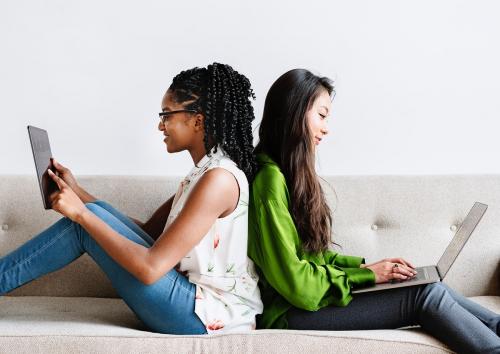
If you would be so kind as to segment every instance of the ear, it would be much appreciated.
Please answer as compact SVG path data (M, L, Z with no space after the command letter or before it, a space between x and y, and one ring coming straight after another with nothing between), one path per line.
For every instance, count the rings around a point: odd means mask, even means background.
M198 113L193 117L194 123L194 127L195 131L204 131L204 123L205 117L203 114L199 113Z

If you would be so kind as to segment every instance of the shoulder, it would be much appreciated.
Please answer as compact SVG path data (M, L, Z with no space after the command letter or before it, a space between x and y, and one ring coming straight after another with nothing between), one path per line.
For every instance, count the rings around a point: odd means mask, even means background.
M253 196L263 200L288 200L288 190L285 177L278 165L274 164L265 163L260 165L260 167L252 183L251 188Z
M214 192L219 193L231 190L235 188L238 188L238 184L233 173L225 168L220 168L220 166L213 166L204 173L197 184L203 187L210 187Z
M216 169L220 173L224 172L226 176L232 176L232 180L236 182L241 189L247 194L249 186L248 180L245 174L229 156L224 155L219 157L212 163L207 172L212 171L216 171Z
M203 211L203 213L210 213L214 212L219 214L234 206L235 202L238 198L239 190L238 184L234 176L229 172L224 169L216 168L205 171L193 187L186 200L183 209L187 208L191 214L195 210Z

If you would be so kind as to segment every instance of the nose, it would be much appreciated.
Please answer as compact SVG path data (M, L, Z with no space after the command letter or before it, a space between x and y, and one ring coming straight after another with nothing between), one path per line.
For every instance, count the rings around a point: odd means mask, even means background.
M158 123L158 129L161 131L165 130L165 128L164 124L160 121Z
M329 130L327 126L324 126L321 131L323 134L323 135L327 135L329 132Z

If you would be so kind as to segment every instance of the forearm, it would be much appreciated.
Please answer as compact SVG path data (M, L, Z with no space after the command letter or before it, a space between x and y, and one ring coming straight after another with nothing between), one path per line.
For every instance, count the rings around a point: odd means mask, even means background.
M83 189L82 187L78 186L74 192L75 192L82 201L84 203L89 203L94 202L98 199L97 198L93 196Z
M99 245L111 258L140 281L147 284L153 276L148 248L132 241L127 238L120 235L93 213L89 210L85 210L75 221L81 225Z
M97 201L98 199L83 189L82 187L78 186L75 191L75 192L82 201L84 203L91 203ZM144 228L144 223L139 220L132 217L128 216L131 220L139 226L139 227Z

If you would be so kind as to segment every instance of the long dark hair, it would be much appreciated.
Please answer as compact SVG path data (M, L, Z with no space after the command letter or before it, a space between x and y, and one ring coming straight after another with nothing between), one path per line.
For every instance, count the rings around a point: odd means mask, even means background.
M210 153L211 148L210 144L215 143L215 152L219 145L245 174L249 182L251 182L257 170L257 165L253 151L253 145L252 122L255 118L253 108L250 100L255 98L250 82L244 75L240 74L227 64L214 63L204 68L195 68L183 71L174 77L169 89L175 102L180 104L187 103L184 108L196 110L205 115L204 130L204 142L207 153Z
M326 250L331 243L332 219L331 212L320 184L315 169L315 152L312 138L306 117L307 112L322 90L326 90L330 95L334 92L333 82L326 77L320 77L304 69L295 69L287 72L277 79L271 87L266 97L263 116L259 131L259 142L255 149L256 153L263 152L269 155L279 166L285 177L290 193L291 204L290 210L305 251L314 252L320 252Z

